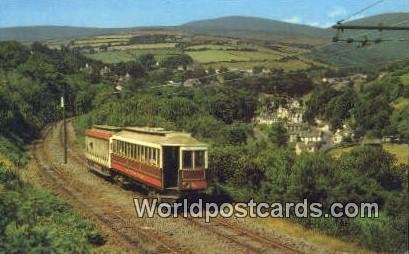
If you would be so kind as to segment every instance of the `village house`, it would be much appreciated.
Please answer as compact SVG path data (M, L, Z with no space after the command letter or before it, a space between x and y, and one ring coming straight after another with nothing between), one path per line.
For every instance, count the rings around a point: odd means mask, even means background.
M304 123L290 123L286 125L286 126L288 133L289 139L289 143L295 143L300 141L300 133L304 133L303 132L308 130L308 125Z
M333 144L339 144L343 142L346 138L353 138L353 132L349 125L344 124L342 127L342 128L336 130L332 137L332 140Z
M111 71L109 67L105 66L104 67L100 69L100 75L103 76L109 73L111 72L109 71Z
M187 79L183 84L183 86L189 87L201 85L201 81L198 79Z
M80 71L90 74L94 71L93 70L92 66L91 66L87 63L86 62L85 66L80 68Z
M300 133L299 134L299 139L306 144L311 143L319 143L323 141L323 132L317 129L313 129L309 131L304 131Z
M180 82L176 82L172 80L166 81L166 84L164 85L169 86L179 86L183 84Z
M395 136L383 136L382 138L382 142L385 143L396 143L400 141L399 137Z
M297 142L295 146L295 151L297 155L299 155L304 152L313 153L318 151L320 146L319 144L315 143L310 143L306 144L301 142Z

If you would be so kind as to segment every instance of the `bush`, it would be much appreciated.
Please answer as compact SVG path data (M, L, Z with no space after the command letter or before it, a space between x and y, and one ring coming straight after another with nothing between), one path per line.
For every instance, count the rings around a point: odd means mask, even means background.
M103 243L103 239L98 233L90 222L73 213L69 207L55 196L40 188L35 188L23 183L19 176L15 172L0 166L0 202L0 247L0 253L89 253L93 245Z

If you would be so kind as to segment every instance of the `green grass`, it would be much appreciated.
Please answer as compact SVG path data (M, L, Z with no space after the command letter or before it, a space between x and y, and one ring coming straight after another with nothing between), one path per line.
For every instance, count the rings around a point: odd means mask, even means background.
M187 54L191 56L194 60L200 63L209 63L219 62L240 61L248 61L248 59L237 54L233 54L232 51L211 50L208 50L204 51L197 51L187 52Z
M188 50L193 49L203 49L203 48L215 50L220 50L235 49L235 47L234 46L226 45L222 45L206 44L202 44L200 45L196 45L185 48Z
M288 71L293 70L301 70L310 67L312 63L319 65L311 60L301 59L293 59L286 61L278 61L283 57L287 55L291 56L304 50L290 47L283 47L278 51L255 45L243 45L233 46L228 44L226 45L201 44L188 47L186 53L192 57L194 61L203 64L208 67L220 68L222 66L229 68L244 69L251 69L256 66L263 66L267 68L283 69ZM130 61L134 60L138 55L150 53L154 54L157 61L161 61L166 58L172 55L181 54L181 50L175 48L176 43L155 43L153 44L140 44L113 46L114 50L107 52L101 52L87 55L91 58L107 63L116 63ZM189 49L200 49L205 48L207 50L193 51L189 51ZM257 51L247 51L243 48L252 48ZM101 37L100 40L109 40L105 37ZM94 38L94 42L99 41ZM119 39L114 36L113 39Z
M135 44L120 46L118 46L112 47L116 50L120 50L139 49L158 49L171 48L175 48L176 43L154 43L150 44Z
M396 159L398 163L407 164L409 164L409 145L407 144L398 144L386 143L388 144L383 144L383 148L388 152L395 156ZM350 152L355 146L350 146L348 147L339 147L329 150L328 153L331 157L332 156L336 158L339 158L342 154Z
M402 75L400 78L403 84L405 85L409 85L409 73Z
M283 69L287 71L296 70L302 70L307 68L311 65L309 65L304 62L296 60L292 60L287 62L267 61L258 61L230 62L226 62L212 63L208 65L211 66L215 68L219 68L222 66L229 68L246 69L250 69L256 66L262 66L266 68L279 69Z
M148 49L143 49L121 50L110 51L106 52L101 52L93 54L87 54L87 56L93 59L101 61L105 63L115 63L131 61L135 60L137 56L144 54L148 54L149 53L154 54L156 60L161 61L166 58L172 55L181 54L179 50L175 48Z
M407 144L384 144L383 146L385 150L393 154L396 158L399 163L409 164L409 145Z
M409 107L409 99L407 98L399 97L399 98L395 100L392 104L392 106L396 109L400 110L406 107Z

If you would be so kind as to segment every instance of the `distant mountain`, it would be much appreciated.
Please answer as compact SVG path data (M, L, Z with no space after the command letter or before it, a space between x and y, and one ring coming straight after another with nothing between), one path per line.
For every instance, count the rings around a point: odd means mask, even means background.
M60 39L75 38L96 36L101 35L114 34L123 32L136 31L144 28L143 27L127 28L104 28L82 27L60 26L28 26L26 27L16 27L0 28L0 41L11 40L15 40L25 42L39 41L43 41L55 39Z
M373 43L367 46L358 48L359 44L355 43L349 44L345 42L331 43L325 46L317 47L311 52L312 56L322 61L339 66L347 68L356 68L373 69L387 63L399 60L409 59L409 41L385 41L377 44ZM368 17L346 23L352 25L375 25L382 24L386 26L394 25L405 26L409 27L409 13L391 13ZM350 30L339 34L340 38L346 39L350 38L363 40L366 37L371 40L382 39L392 40L403 39L409 39L409 31L384 31L381 33L377 31ZM335 36L335 31L332 31L333 36Z
M199 34L222 36L234 37L250 39L271 40L283 40L302 43L305 42L318 42L330 38L331 33L326 29L304 25L290 23L268 19L262 18L238 16L220 17L219 18L197 21L184 24L179 28L187 32Z
M330 28L326 29L304 25L295 24L261 18L237 16L219 18L192 22L175 27L145 27L123 28L95 28L60 26L44 26L22 27L0 28L0 40L16 40L26 42L87 37L125 32L139 31L145 29L180 30L188 33L258 40L268 40L310 45L315 46L310 55L314 58L327 63L343 67L360 67L369 68L397 60L409 58L409 41L393 42L384 42L362 48L343 42L331 43L331 38L335 35L335 31ZM389 13L355 20L346 24L367 25L376 25L380 23L384 25L392 25L409 26L409 13ZM391 40L404 38L409 39L409 31L385 31L381 34L377 31L347 31L341 34L341 38L353 38L362 39L364 34L370 39L382 38Z

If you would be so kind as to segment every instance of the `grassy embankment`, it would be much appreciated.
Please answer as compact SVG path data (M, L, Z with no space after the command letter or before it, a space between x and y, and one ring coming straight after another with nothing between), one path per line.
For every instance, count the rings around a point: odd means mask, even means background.
M103 243L103 239L91 222L73 211L69 206L47 190L41 187L35 186L24 180L22 175L27 168L28 157L24 147L19 144L15 144L4 138L1 138L0 145L0 253L30 253L34 252L43 253L85 253L94 252L97 246Z

